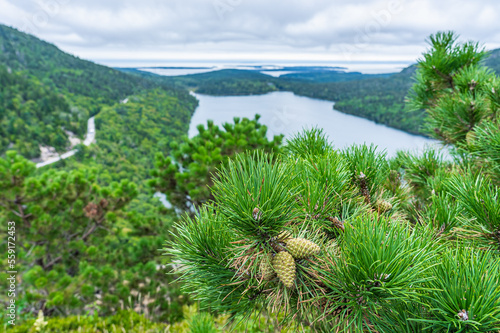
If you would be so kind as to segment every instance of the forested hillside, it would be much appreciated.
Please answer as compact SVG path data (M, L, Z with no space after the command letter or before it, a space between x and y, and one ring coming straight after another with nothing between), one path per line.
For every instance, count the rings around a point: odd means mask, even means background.
M97 144L88 149L75 160L70 160L60 163L63 168L72 167L76 168L82 165L94 166L107 171L110 176L109 181L118 181L125 177L138 184L144 191L143 182L149 175L148 170L154 166L155 153L159 151L168 152L170 149L169 144L174 140L179 140L188 130L191 116L198 102L192 97L188 99L181 99L158 88L130 96L127 103L117 103L111 106L105 106L95 119L97 129L96 138Z
M489 52L488 51L488 56L484 59L482 63L486 66L492 70L498 75L500 75L500 49L496 49Z
M163 79L179 87L196 90L199 93L211 95L248 95L263 94L277 90L274 83L276 81L273 77L253 71L232 69L219 70L219 71L197 74L188 75L173 77L163 77Z
M35 37L21 32L15 29L0 24L0 63L15 71L25 71L34 76L38 77L43 83L57 88L61 91L92 98L105 103L112 103L129 95L144 89L155 87L159 83L137 76L132 76L116 70L84 60L63 52L54 45L41 40Z
M299 95L328 100L335 102L335 109L347 113L359 116L396 128L415 134L422 134L420 128L423 122L423 112L410 113L405 111L404 106L404 99L412 84L412 77L415 72L415 66L412 66L399 73L383 78L371 78L360 80L354 80L345 82L313 83L308 84L301 82L284 80L279 83L280 90L289 90Z
M103 108L111 106L134 94L140 94L155 89L161 89L164 93L179 101L188 107L187 113L192 114L195 100L185 89L175 89L161 78L133 75L78 58L63 52L53 45L37 38L0 24L0 75L2 79L1 107L6 111L0 114L0 121L7 126L2 126L2 136L0 142L0 154L4 153L8 147L14 148L27 157L32 158L40 156L39 144L55 147L58 152L63 152L69 144L68 137L64 130L75 132L81 138L85 132L88 118L99 113ZM15 113L19 117L12 117Z
M17 222L20 215L24 217L17 227L24 244L32 245L31 255L23 257L27 252L19 252L19 275L23 280L23 292L19 293L19 302L24 305L18 315L22 317L31 316L43 307L45 315L93 312L103 315L116 313L117 308L126 301L129 307L156 308L155 317L175 322L182 314L182 300L176 300L180 290L171 281L159 282L164 272L156 269L161 262L157 259L157 250L168 235L172 218L159 213L159 204L145 184L154 163L155 152L169 152L168 142L179 139L186 133L197 102L187 91L171 88L163 82L125 73L68 55L50 44L11 28L0 26L0 119L1 123L0 170L2 191L0 217ZM38 157L40 144L52 146L63 152L68 144L66 130L72 131L81 137L87 128L87 118L96 115L96 145L76 147L79 152L71 158L36 170L33 164L23 158ZM144 285L144 279L159 281ZM170 303L163 300L167 297L175 301ZM2 250L6 246L2 233ZM126 279L129 285L119 285Z
M87 127L83 119L87 119L87 114L75 109L71 109L65 98L42 83L35 77L31 77L18 73L13 73L0 64L0 155L8 149L14 149L26 157L33 158L39 156L40 152L39 144L53 147L58 151L64 151L68 144L68 136L64 130L71 131L81 136Z
M289 90L299 95L335 101L335 108L340 111L359 116L396 128L415 134L425 134L423 127L425 115L424 111L411 111L405 107L405 100L411 87L414 83L413 77L417 67L413 65L399 72L388 77L380 77L342 82L323 83L315 80L313 84L306 84L294 81L282 84L277 84L280 89ZM498 74L500 70L500 48L489 52L483 64ZM291 77L287 75L283 78Z
M373 78L377 78L388 77L392 75L392 73L386 74L365 74L358 72L350 72L343 69L328 69L330 70L325 69L312 67L313 70L307 70L308 67L304 67L302 71L298 71L281 75L280 78L285 79L296 79L306 81L317 82L315 83L324 82L341 82L357 80L361 80ZM286 71L294 71L294 67L286 67L281 70Z

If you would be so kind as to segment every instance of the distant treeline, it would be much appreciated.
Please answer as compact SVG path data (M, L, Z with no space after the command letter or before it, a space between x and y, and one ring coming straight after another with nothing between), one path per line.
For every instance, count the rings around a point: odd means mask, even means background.
M335 102L335 109L343 112L372 120L376 122L414 134L427 135L422 128L425 116L424 112L419 110L410 110L405 104L405 99L411 86L414 82L413 77L417 66L412 65L398 73L373 75L333 70L323 70L308 72L303 69L295 73L286 74L279 77L272 77L255 71L241 70L224 70L199 74L171 77L162 77L162 80L170 83L175 86L194 90L198 93L212 95L249 95L262 94L274 91L291 91L298 95L327 100ZM498 74L500 70L500 48L491 52L483 63Z

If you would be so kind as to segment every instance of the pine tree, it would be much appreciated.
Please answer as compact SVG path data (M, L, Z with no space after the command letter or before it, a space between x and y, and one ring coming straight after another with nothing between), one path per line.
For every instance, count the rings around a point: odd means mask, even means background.
M213 180L211 203L203 206L199 213L178 223L175 236L165 249L176 262L185 290L194 294L204 309L249 317L254 311L282 315L284 325L295 320L322 332L497 332L500 328L500 211L494 142L498 128L494 96L496 80L480 63L485 54L475 43L458 44L454 33L439 33L430 38L431 48L419 65L418 80L413 91L413 103L428 112L428 126L436 137L453 146L453 163L434 151L427 151L421 157L403 153L390 160L374 147L354 146L344 150L334 150L320 129L306 131L289 140L282 152L273 155L259 150L239 154L222 166ZM467 144L467 134L473 130L475 134ZM266 273L271 267L276 274ZM491 130L495 135L486 137Z
M447 144L453 144L455 149L464 156L460 157L474 164L476 168L481 168L499 185L500 181L500 85L498 77L487 67L483 66L481 62L488 54L478 43L471 42L457 43L458 36L452 32L440 32L430 37L430 48L419 62L416 82L411 91L409 101L414 108L427 110L427 133Z
M182 143L172 142L170 146L172 150L170 156L166 156L159 152L156 157L156 167L152 172L153 179L149 183L152 188L166 194L168 200L178 211L188 211L203 204L213 198L210 191L210 187L213 183L212 178L220 164L226 164L229 157L249 149L263 149L268 152L278 151L283 136L274 136L273 140L269 140L266 135L267 127L259 123L260 116L256 115L254 120L234 118L234 123L224 123L221 128L211 121L207 121L207 126L200 125L197 127L199 134L192 138L184 137Z
M115 313L121 302L132 302L131 289L145 291L139 285L164 273L157 272L156 264L152 259L161 243L159 237L143 235L138 241L133 235L124 236L123 218L126 217L131 225L137 224L137 218L130 213L127 217L122 210L137 194L136 185L127 180L100 187L96 170L84 168L67 172L52 170L37 172L34 164L13 151L8 151L5 158L0 160L0 219L15 222L16 263L19 281L16 299L22 306L23 313L37 313L42 309L46 315L84 314L95 311L105 314ZM7 249L7 227L0 231L1 240L0 248ZM157 288L165 288L165 284L160 281L148 284L148 292ZM6 281L6 276L2 271L2 289ZM141 233L141 229L137 227L128 231ZM141 220L152 221L146 216L141 216ZM2 304L7 300L1 297Z

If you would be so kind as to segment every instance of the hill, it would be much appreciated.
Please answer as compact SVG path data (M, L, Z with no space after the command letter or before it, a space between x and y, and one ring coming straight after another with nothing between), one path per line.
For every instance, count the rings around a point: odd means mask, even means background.
M181 104L189 106L188 114L192 114L195 100L185 89L176 89L161 77L137 75L120 71L75 57L60 50L54 45L9 27L0 24L0 74L2 81L0 104L2 129L0 133L0 155L10 147L16 149L25 157L34 158L40 156L39 145L45 145L53 147L60 152L64 151L70 143L66 131L71 131L81 138L85 132L86 122L89 117L98 113L106 106L110 106L132 95L141 94L156 89L161 89L166 95L176 98Z
M276 78L255 71L234 69L226 69L204 73L179 76L162 76L156 75L174 86L197 91L198 93L212 95L250 95L263 94L277 90L275 84ZM151 73L143 72L147 74L139 74L141 75L151 75Z
M425 134L422 128L425 116L424 111L410 111L405 105L405 98L414 82L413 77L416 70L416 65L411 65L400 72L387 77L379 77L356 80L345 82L326 83L316 82L312 85L306 85L293 81L288 84L284 84L281 89L290 90L299 95L335 101L335 108L342 112L359 116L414 134ZM500 49L490 50L488 56L483 63L497 74L500 74Z
M484 60L483 64L491 69L498 75L500 75L500 49L496 49L489 51L488 57Z
M39 144L53 147L60 152L66 148L68 141L67 131L71 131L76 134L82 135L85 129L84 122L80 122L80 114L72 111L64 97L51 90L48 86L41 83L37 78L27 77L18 73L13 73L0 64L0 152L10 149L15 149L25 156L31 158L39 156L40 152Z
M87 97L97 98L106 103L113 103L143 89L149 89L159 84L141 76L132 76L114 69L75 57L60 50L54 45L41 40L33 36L0 24L0 63L15 71L23 71L37 77L45 83L57 88L62 91Z
M145 181L154 165L155 153L169 154L171 142L180 140L187 132L197 101L186 89L176 89L161 78L141 76L123 72L74 57L39 39L4 26L0 26L0 187L0 219L7 221L16 221L16 231L24 236L16 260L18 276L24 285L15 298L21 304L30 304L23 308L23 319L36 317L40 304L44 315L89 314L98 299L101 304L96 310L100 317L116 313L121 303L133 309L139 304L147 308L160 321L177 321L182 315L182 306L187 300L170 277L165 280L165 270L158 268L164 263L159 257L158 249L169 235L172 219L147 187ZM77 153L72 157L38 169L24 157L34 158L39 153L39 145L51 145L62 151L68 146L66 131L70 130L82 137L88 117L94 115L96 127L96 144L75 146ZM7 252L7 242L0 242L0 250ZM6 233L0 231L0 239L7 239ZM8 300L3 296L0 302L4 306ZM146 294L149 303L141 303ZM6 283L0 282L2 290ZM24 249L30 249L26 256Z
M361 80L373 78L377 78L388 77L392 75L392 73L388 74L365 74L358 72L350 72L343 70L326 70L319 68L321 69L309 71L307 70L286 74L280 76L281 79L292 79L308 81L319 83L322 82L340 82L356 80ZM293 71L293 67L289 70Z

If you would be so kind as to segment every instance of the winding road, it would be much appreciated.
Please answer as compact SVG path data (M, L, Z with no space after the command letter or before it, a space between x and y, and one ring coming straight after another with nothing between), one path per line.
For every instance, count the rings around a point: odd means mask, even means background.
M87 129L87 133L83 143L85 146L89 146L91 143L95 142L95 136L96 134L94 117L88 118ZM77 149L73 149L57 157L49 159L43 162L37 163L36 166L38 168L45 166L70 157L76 154ZM168 201L165 194L158 192L154 193L154 197L157 197L164 207L168 208L172 208L171 204Z
M85 139L82 143L86 146L88 146L95 141L95 124L94 117L92 117L88 119L87 126L87 133ZM74 149L60 155L57 157L49 159L43 162L37 163L36 166L38 168L48 165L75 155L78 149Z

